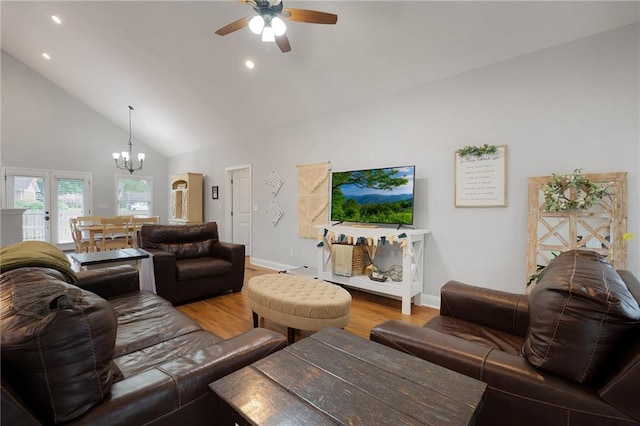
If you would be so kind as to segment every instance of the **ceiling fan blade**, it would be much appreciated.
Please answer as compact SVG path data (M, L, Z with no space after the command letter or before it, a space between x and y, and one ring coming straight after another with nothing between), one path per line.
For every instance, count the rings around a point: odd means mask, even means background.
M292 50L288 39L286 35L283 34L283 35L275 37L275 41L278 46L282 52L282 53L286 53Z
M223 36L233 32L241 29L247 26L250 19L250 17L244 17L233 22L221 28L215 32L218 35Z
M301 22L323 24L335 24L337 21L337 15L329 13L312 10L300 9L289 8L285 8L282 12L282 16L291 20Z

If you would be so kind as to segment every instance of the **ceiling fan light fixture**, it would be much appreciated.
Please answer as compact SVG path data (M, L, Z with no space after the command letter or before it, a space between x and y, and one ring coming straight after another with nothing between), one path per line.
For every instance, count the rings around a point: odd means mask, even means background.
M260 15L255 15L249 22L249 27L251 31L255 34L261 34L265 25L265 23L264 18Z
M273 29L269 26L265 26L262 32L262 41L265 42L275 42L275 35Z
M285 34L286 30L286 25L282 19L277 16L276 16L272 18L271 23L271 27L275 36L281 36Z

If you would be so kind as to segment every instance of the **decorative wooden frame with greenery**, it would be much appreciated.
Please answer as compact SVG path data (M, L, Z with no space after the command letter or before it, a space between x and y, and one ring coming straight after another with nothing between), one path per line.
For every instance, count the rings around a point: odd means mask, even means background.
M529 178L528 211L528 235L527 276L532 277L556 255L567 250L586 248L593 250L607 257L610 263L617 269L626 269L627 248L623 236L627 230L627 172L601 174L584 174L584 178L607 189L607 194L589 209L577 209L551 212L547 211L543 187L552 180L552 176L534 177Z

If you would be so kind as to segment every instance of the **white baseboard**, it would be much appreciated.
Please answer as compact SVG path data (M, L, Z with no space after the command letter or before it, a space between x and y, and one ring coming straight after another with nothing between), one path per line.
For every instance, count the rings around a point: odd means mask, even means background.
M437 309L441 308L440 307L440 298L441 297L428 295L423 293L421 297L421 300L422 306L425 306Z
M251 264L276 271L282 271L290 269L297 268L297 266L288 265L270 261L263 259L252 257L250 259Z

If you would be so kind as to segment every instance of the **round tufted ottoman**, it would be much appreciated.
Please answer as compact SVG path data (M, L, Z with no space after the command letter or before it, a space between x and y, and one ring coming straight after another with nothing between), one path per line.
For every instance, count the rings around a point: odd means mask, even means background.
M268 274L255 277L250 279L245 289L249 304L253 312L254 327L258 327L258 318L262 317L288 327L287 331L289 344L294 343L296 329L318 331L327 326L342 328L348 324L350 318L351 296L347 291L336 285L312 278L284 273L286 274Z

